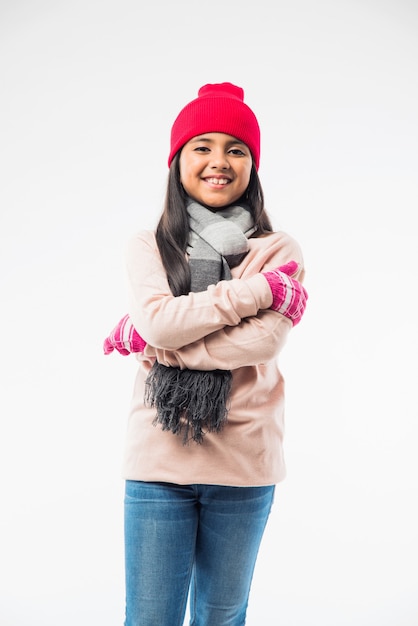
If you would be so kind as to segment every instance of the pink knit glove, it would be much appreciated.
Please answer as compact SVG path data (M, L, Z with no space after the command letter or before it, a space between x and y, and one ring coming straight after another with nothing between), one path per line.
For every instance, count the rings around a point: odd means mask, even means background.
M290 262L271 271L263 272L263 275L266 279L270 287L273 298L273 302L270 308L282 314L293 322L293 326L297 325L300 321L304 313L308 296L307 292L300 282L290 276L295 273L298 268L298 263L294 261Z
M119 322L112 331L109 336L105 339L103 347L105 355L110 354L115 348L121 355L127 355L144 351L146 343L137 332L132 323L128 314L127 313Z

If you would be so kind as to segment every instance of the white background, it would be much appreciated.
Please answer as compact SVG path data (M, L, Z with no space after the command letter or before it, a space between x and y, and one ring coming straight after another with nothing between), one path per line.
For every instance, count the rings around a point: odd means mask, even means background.
M256 113L262 129L261 178L274 228L286 230L298 240L304 250L310 299L304 320L291 334L280 361L287 383L286 480L278 487L275 505L262 546L248 613L248 626L414 626L418 625L417 456L417 238L415 220L418 204L418 6L414 0L230 0L225 2L113 0L0 0L1 401L0 464L1 490L0 565L0 625L5 626L121 626L124 608L121 462L126 421L136 366L134 359L102 355L102 340L127 309L124 246L135 231L156 226L165 190L170 127L181 107L195 97L201 84L228 81L244 87L246 100Z

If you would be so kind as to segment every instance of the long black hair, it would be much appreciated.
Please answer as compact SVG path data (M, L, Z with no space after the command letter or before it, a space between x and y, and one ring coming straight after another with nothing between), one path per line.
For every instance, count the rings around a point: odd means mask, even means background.
M189 227L187 209L187 196L180 181L179 158L178 152L173 159L169 171L164 208L156 229L156 240L172 293L176 296L189 294L190 289L190 270L186 255L188 240ZM245 203L250 209L256 228L253 238L272 232L273 228L264 207L264 196L256 168L253 163L249 184L243 196L236 203Z

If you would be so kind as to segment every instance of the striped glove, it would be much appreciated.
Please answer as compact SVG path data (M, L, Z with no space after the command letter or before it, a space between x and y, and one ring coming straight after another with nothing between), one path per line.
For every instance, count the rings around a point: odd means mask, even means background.
M110 354L115 348L121 355L127 355L144 351L146 343L139 335L134 327L128 314L127 313L119 322L112 331L109 336L105 339L103 347L104 353L106 355Z
M282 314L292 321L293 326L297 325L300 321L305 310L308 297L307 292L300 282L290 276L295 273L298 268L298 263L291 261L290 262L271 271L262 273L269 285L273 296L273 302L270 308Z

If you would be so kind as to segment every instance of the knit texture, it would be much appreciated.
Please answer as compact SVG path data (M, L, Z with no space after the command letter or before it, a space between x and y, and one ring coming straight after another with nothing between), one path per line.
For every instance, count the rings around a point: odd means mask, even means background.
M270 287L274 299L270 308L282 314L291 320L294 326L299 323L305 310L308 296L307 292L301 283L290 276L297 271L298 265L295 261L292 261L272 271L262 273Z
M223 427L227 418L228 408L228 400L231 389L232 373L228 370L201 371L168 367L155 361L146 380L145 389L145 404L156 409L155 424L160 424L163 430L168 430L177 435L182 433L184 445L192 440L201 445L205 432L219 432ZM249 250L248 238L254 231L253 221L248 208L237 206L227 208L214 213L196 202L190 202L187 207L190 227L188 252L191 274L191 291L196 292L204 291L212 284L231 279L230 267L234 267L241 262Z
M231 276L230 268L238 266L249 250L248 239L256 230L249 208L245 206L231 206L213 213L195 201L189 201L187 208L189 219L189 243L187 251L189 255L189 262L191 273L191 292L205 291L210 284L216 284L221 280L229 280Z
M104 354L106 355L111 354L115 348L120 354L127 356L132 353L143 352L147 343L139 335L134 327L128 314L121 319L105 340L103 346Z

